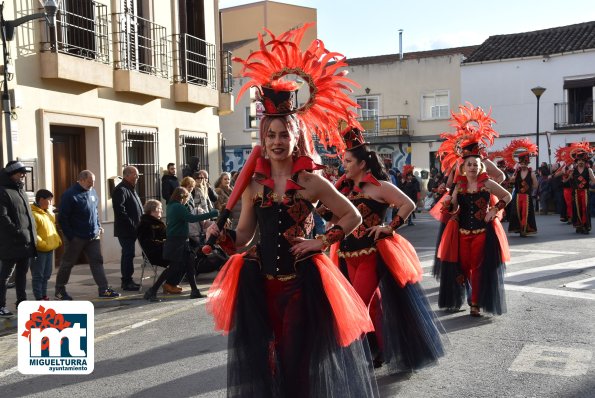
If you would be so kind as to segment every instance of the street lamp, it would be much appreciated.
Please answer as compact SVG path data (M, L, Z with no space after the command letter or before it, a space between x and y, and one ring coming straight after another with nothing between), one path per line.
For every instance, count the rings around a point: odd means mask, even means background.
M536 97L537 99L537 113L536 134L536 144L538 147L536 159L536 170L539 169L540 164L539 163L539 103L541 95L546 91L546 88L539 86L532 88L531 90Z
M41 18L45 18L49 26L54 28L56 24L56 16L59 6L61 0L38 0L45 11L24 16L13 20L5 20L3 15L4 7L4 1L0 6L0 23L1 37L3 48L3 80L2 103L2 110L4 115L7 152L8 161L13 160L11 119L11 110L10 97L8 87L8 67L9 51L7 42L12 41L14 37L15 28L27 22ZM0 147L0 159L2 156L1 145ZM6 162L0 162L3 164Z

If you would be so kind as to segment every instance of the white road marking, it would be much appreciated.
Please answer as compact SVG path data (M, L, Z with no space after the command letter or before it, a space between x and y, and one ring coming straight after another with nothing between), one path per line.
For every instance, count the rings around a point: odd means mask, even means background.
M510 291L516 291L520 292L541 294L561 297L570 298L584 299L591 300L595 300L595 294L584 293L580 292L560 290L545 288L505 284L505 290Z
M508 282L525 282L529 280L536 279L543 277L554 275L566 272L577 271L587 268L595 267L595 257L584 259L561 263L554 264L546 266L531 268L505 274L505 280Z
M591 278L584 279L566 284L563 287L580 290L595 290L595 277Z
M587 350L563 347L547 346L529 344L524 346L520 353L510 366L509 370L511 371L542 374L559 376L572 377L584 375L587 373L592 356L592 352Z

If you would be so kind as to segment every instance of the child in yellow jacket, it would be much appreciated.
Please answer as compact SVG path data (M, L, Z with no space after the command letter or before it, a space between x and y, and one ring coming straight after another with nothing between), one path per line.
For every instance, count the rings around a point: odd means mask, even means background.
M36 224L37 237L36 241L37 251L37 258L33 261L31 266L32 282L32 288L36 300L49 300L47 293L47 285L52 273L52 261L54 252L62 243L61 239L57 231L54 214L50 209L53 199L53 195L49 190L41 189L37 191L35 198L35 203L31 205L32 211Z

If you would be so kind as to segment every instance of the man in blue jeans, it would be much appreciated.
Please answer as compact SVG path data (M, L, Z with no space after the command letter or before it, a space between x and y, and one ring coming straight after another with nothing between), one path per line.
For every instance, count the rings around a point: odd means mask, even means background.
M99 223L98 210L98 197L94 188L95 176L90 170L84 170L79 173L78 181L65 191L61 198L58 220L63 232L65 240L65 249L57 275L55 287L55 298L59 300L72 300L71 296L65 291L72 269L81 253L84 251L89 261L93 278L98 287L98 297L103 298L116 298L120 295L109 287L103 264L100 239L103 229Z
M140 285L134 282L132 277L134 272L133 260L135 255L136 229L143 213L141 200L135 190L136 184L139 178L138 170L133 166L128 166L123 169L123 179L115 188L112 193L112 200L115 219L114 226L114 236L117 237L122 249L121 256L121 289L128 291L139 291Z

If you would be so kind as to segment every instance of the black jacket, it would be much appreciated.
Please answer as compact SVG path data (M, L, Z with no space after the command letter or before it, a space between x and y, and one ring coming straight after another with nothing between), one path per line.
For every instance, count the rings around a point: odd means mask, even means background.
M165 174L161 180L161 191L163 199L168 203L172 194L175 189L180 186L180 184L176 176L168 175L170 174Z
M142 250L147 256L152 265L167 266L169 262L163 259L163 247L166 237L166 226L163 222L148 214L143 214L137 229L137 238Z
M35 247L37 235L34 222L27 196L21 185L11 180L4 170L0 170L0 259L13 259L35 257L37 253Z
M114 226L114 236L122 238L136 238L136 228L140 221L141 216L143 212L141 201L133 186L124 179L115 188L112 194L112 200L115 219Z

